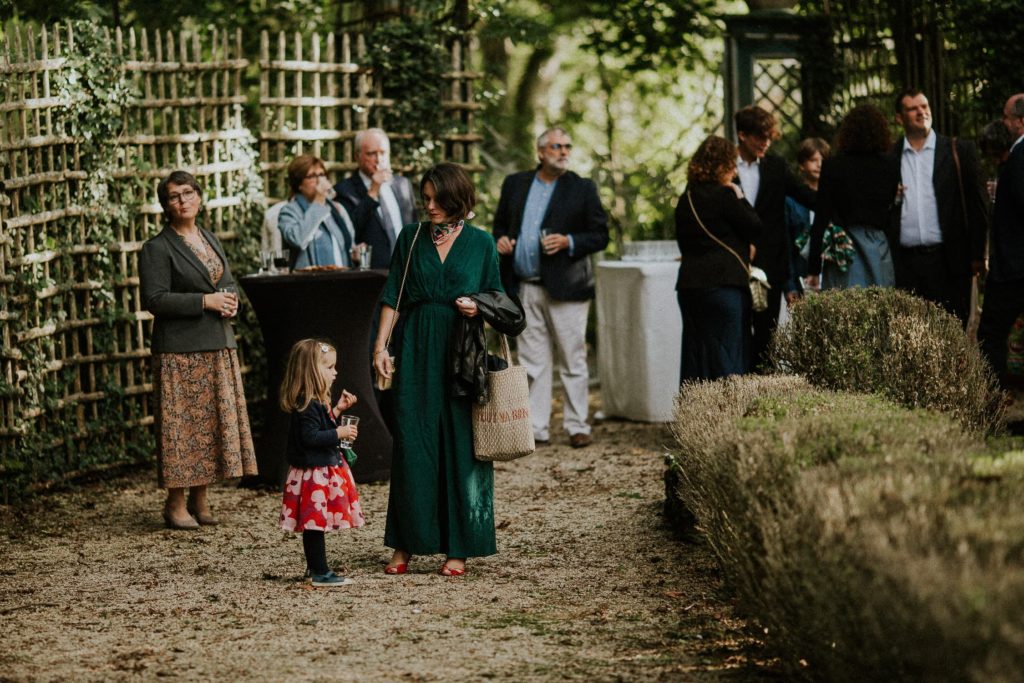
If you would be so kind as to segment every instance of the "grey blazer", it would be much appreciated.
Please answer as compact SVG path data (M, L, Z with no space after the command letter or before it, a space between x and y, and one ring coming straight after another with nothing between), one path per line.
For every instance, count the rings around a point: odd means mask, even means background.
M155 316L150 350L154 353L186 353L237 348L234 333L228 319L202 308L203 294L214 293L220 288L235 285L222 245L211 232L201 229L203 235L224 264L224 272L219 282L215 283L211 280L207 269L178 235L168 226L144 244L139 259L140 287L143 307Z

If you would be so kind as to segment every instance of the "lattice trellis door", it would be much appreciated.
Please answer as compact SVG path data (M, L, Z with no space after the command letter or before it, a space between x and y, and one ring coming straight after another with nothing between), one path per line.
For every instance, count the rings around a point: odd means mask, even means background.
M800 58L800 41L805 39L810 26L806 18L785 12L763 11L727 18L725 74L726 96L726 130L731 139L736 137L731 117L738 109L752 104L760 106L773 113L778 120L782 139L774 146L774 151L788 159L792 159L796 145L809 128L817 128L817 121L808 121L806 114L807 95L804 88L803 67Z

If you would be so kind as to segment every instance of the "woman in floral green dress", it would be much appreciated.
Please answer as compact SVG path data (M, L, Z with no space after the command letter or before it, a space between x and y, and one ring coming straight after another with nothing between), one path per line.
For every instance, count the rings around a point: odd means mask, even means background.
M390 574L405 574L412 554L446 554L440 573L448 577L465 574L465 558L496 553L493 513L493 465L474 459L471 417L472 398L451 396L446 368L449 339L459 316L473 317L480 314L471 294L503 289L500 282L496 247L490 234L465 222L475 202L475 190L466 172L456 164L442 163L425 173L420 188L429 222L404 227L398 238L387 282L381 297L382 311L373 362L378 373L389 378L394 369L385 346L389 331L399 314L405 319L394 382L397 427L384 543L395 551L385 571ZM410 249L412 254L400 303L399 291Z

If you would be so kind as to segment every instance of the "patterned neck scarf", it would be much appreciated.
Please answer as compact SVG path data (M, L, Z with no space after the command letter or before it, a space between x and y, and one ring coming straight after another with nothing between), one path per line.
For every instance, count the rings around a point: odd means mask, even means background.
M441 245L450 239L452 235L461 229L464 225L464 220L461 220L456 223L438 224L432 226L432 240L435 245Z

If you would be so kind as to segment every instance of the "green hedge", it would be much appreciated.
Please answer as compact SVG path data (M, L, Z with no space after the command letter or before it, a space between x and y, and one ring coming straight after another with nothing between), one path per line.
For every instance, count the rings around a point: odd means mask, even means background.
M828 389L878 393L908 408L925 407L944 411L969 429L998 433L1003 423L1003 401L994 375L975 344L966 337L958 320L935 305L896 289L858 288L826 292L806 298L792 309L792 320L774 336L771 352L773 363L779 371L805 376L811 384Z
M1024 509L1020 504L1024 452L989 446L947 417L935 412L902 408L874 396L837 393L814 388L796 376L738 378L688 386L680 394L674 428L680 451L673 459L676 495L696 516L728 579L751 614L760 622L791 676L834 681L895 680L1019 680L1024 662Z

